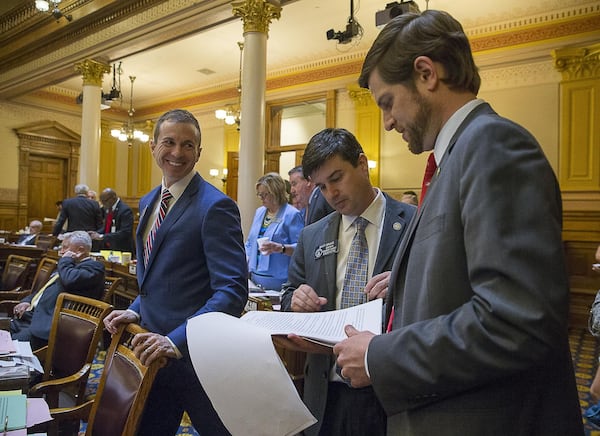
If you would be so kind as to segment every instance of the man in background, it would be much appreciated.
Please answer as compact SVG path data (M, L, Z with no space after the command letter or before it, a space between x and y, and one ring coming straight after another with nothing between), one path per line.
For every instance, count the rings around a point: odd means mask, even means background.
M398 202L371 185L367 158L355 137L345 129L326 129L311 137L303 157L304 171L330 205L335 206L336 211L303 229L292 259L281 303L282 310L300 312L315 312L344 308L385 296L387 291L387 272L391 269L396 250L416 210L414 206ZM349 435L386 435L385 414L371 387L355 389L347 385L334 371L334 357L332 353L318 355L307 341L297 338L297 349L308 352L305 372L303 400L319 422L303 432L307 435L340 436ZM361 276L362 280L357 289L351 289L351 279L360 275L349 266L355 257L352 246L359 233L357 221L363 222L361 230L368 253L361 254L364 262ZM369 277L378 276L368 285ZM353 296L353 290L359 294Z
M92 242L88 234L82 231L75 231L64 235L60 251L60 256L56 272L36 294L31 294L23 299L14 309L14 317L11 321L11 333L13 339L30 342L33 349L37 349L47 345L57 298L60 293L66 292L96 299L101 299L104 288L105 269L103 264L90 258L90 253Z
M59 216L53 230L53 235L56 236L62 231L63 225L67 220L67 233L78 230L89 231L95 231L101 227L102 223L102 213L97 201L92 200L87 197L89 189L87 185L83 184L79 184L75 186L75 195L77 196L63 200Z
M292 197L298 205L297 207L301 212L305 220L305 225L315 222L334 211L334 210L324 198L321 193L308 178L304 175L302 166L296 166L288 172L290 180Z
M90 235L94 241L99 241L99 249L127 252L132 252L134 247L133 236L133 227L134 219L132 209L118 197L117 193L110 188L105 188L100 195L100 200L104 210L104 222L101 228L96 231L89 231Z
M42 229L43 225L39 220L32 220L29 225L29 234L20 235L17 245L35 245L36 239Z
M217 311L239 317L248 299L248 274L239 211L234 201L202 178L194 169L201 152L201 131L197 120L190 112L178 109L167 112L158 119L150 146L153 156L163 175L161 184L140 200L141 217L136 236L139 295L126 311L115 310L104 320L107 330L114 334L121 323L137 322L151 333L138 335L133 339L134 351L145 365L161 357L170 358L167 366L159 370L146 403L138 435L176 435L184 410L188 413L194 427L200 434L216 436L229 434L218 416L197 377L190 358L186 328L188 319L205 313Z

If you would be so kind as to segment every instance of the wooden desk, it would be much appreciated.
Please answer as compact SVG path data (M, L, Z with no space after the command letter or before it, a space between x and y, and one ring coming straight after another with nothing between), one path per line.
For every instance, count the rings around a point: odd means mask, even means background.
M122 278L113 295L113 306L117 309L126 309L139 294L139 289L137 281L137 276L129 273L129 267L121 264L104 261L106 271L106 275Z

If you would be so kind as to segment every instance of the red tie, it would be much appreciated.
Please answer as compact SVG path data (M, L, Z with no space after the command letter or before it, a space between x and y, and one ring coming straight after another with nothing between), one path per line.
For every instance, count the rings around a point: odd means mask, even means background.
M428 188L430 184L432 178L437 168L437 165L435 159L433 151L428 158L424 176L422 186L421 194L421 198L419 204L419 208L423 202ZM394 316L394 307L392 307L387 327L386 332L392 331L392 327Z
M422 204L424 200L427 190L430 184L432 178L437 168L437 165L435 159L433 151L428 158L424 176L422 186L420 204Z
M106 217L105 226L105 234L111 233L111 229L113 217L113 213L112 209L107 213Z

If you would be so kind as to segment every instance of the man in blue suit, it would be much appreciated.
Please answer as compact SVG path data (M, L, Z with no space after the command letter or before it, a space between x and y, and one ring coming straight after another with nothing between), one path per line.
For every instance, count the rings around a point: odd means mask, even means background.
M395 200L370 184L367 158L355 137L345 129L326 129L311 137L302 160L304 171L336 211L303 229L292 259L281 305L283 310L299 312L313 312L343 308L344 293L348 292L344 278L349 267L352 237L356 233L352 222L359 217L369 221L364 231L368 248L368 266L365 278L373 277L370 282L363 285L361 302L385 297L387 290L387 279L398 247L407 227L416 211L415 207ZM371 387L355 389L345 384L341 378L332 371L335 359L332 353L322 354L314 352L310 344L296 337L298 349L309 352L304 373L304 401L319 422L304 431L305 435L385 435L386 427L385 414ZM295 347L280 340L282 346Z
M103 264L90 258L90 252L92 244L90 236L85 231L76 231L65 234L61 247L56 276L51 277L38 293L27 296L14 308L14 317L11 321L11 332L13 339L30 342L33 349L37 349L47 345L57 298L60 293L66 292L100 300L104 289L105 268Z
M201 435L224 435L228 434L197 378L190 359L186 329L187 319L204 313L218 311L239 317L247 300L247 268L239 212L235 202L203 179L194 169L201 152L201 132L198 122L192 114L184 110L172 110L161 116L157 122L150 146L154 157L163 174L162 186L156 188L140 200L140 220L136 235L138 267L137 272L140 294L126 311L115 311L105 319L108 332L115 333L119 324L137 322L152 333L135 336L134 342L135 352L145 365L163 356L169 358L169 364L160 370L148 399L139 430L139 435L176 435L184 410L188 413L194 426Z

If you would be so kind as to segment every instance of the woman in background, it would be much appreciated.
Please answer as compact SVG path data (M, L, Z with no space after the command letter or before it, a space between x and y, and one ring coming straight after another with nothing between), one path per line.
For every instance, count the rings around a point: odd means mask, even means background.
M256 194L263 203L256 211L252 225L245 246L250 278L254 283L266 289L280 290L282 285L287 279L287 274L289 263L303 226L303 218L299 211L288 203L285 182L279 174L272 172L264 175L256 182Z

